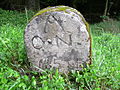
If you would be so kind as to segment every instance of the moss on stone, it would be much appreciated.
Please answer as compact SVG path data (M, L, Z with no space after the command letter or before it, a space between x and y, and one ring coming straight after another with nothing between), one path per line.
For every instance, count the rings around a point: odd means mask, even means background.
M39 11L38 13L34 15L30 21L35 17L44 13L48 12L61 11L65 11L67 9L72 9L70 7L66 6L57 6L55 7L48 7Z
M34 15L32 19L30 21L35 17L44 13L48 12L61 11L65 11L63 12L67 13L66 10L68 9L73 12L74 12L81 17L83 22L85 23L86 27L86 28L88 31L89 32L90 32L89 27L89 25L84 18L80 12L75 9L72 8L67 6L61 6L63 5L59 6L53 7L48 7L39 11L38 13Z

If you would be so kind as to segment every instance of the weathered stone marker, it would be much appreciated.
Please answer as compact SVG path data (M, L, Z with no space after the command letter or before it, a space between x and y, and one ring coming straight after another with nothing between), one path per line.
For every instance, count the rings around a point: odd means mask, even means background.
M30 62L31 62L32 66L31 66L33 70L40 70L37 68L46 69L51 69L58 68L60 72L67 72L71 70L82 70L83 66L86 66L86 64L90 64L91 62L91 58L90 60L91 54L91 40L89 32L89 27L84 18L78 11L72 8L65 6L58 6L54 7L49 7L38 12L32 19L27 26L25 32L25 43L27 51L27 55Z

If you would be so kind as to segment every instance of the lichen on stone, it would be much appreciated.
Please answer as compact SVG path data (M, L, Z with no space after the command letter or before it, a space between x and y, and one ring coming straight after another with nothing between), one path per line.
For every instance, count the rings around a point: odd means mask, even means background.
M34 15L30 22L25 31L25 41L28 52L27 52L29 59L30 62L39 67L43 69L48 68L59 68L60 72L62 71L77 70L82 70L83 67L81 65L85 66L87 64L91 64L91 40L89 24L86 21L81 13L75 9L67 6L57 6L55 7L48 7L39 11L38 13Z
M83 17L81 13L75 9L72 8L67 6L64 6L60 5L62 6L49 7L46 8L41 10L36 14L34 15L30 21L35 17L44 13L48 12L61 11L65 11L63 12L68 13L66 11L67 9L75 13L81 17L83 22L85 23L86 27L86 28L88 31L89 32L90 32L89 25Z
M38 13L35 14L30 21L35 17L39 15L42 15L43 13L47 13L47 12L64 11L64 12L69 14L68 12L66 12L66 10L69 10L77 14L80 18L82 18L82 20L86 26L86 28L90 37L90 44L93 42L91 41L90 28L88 22L85 20L81 13L75 9L73 8L68 6L63 6L63 5L60 5L60 6L51 7L50 6L39 11ZM92 54L92 51L90 50L90 59L91 59L91 54ZM90 45L91 46L91 45ZM90 47L91 48L91 47Z

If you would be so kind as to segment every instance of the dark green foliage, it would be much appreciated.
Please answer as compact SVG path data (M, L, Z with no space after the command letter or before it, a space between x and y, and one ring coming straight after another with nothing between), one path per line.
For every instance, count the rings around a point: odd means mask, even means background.
M44 71L44 72L40 74L36 72L31 71L28 67L29 65L27 62L27 60L24 45L24 41L23 36L25 27L27 23L27 18L31 18L32 15L33 17L33 12L29 11L27 17L25 13L18 12L14 11L7 11L0 9L0 90L77 90L75 89L84 90L105 90L109 89L114 90L119 90L120 88L120 60L119 62L120 56L120 26L119 21L115 21L111 20L108 22L102 22L98 24L90 25L91 26L92 38L92 65L80 72L76 71L78 72L73 71L67 75L61 74L56 70L56 71L51 70L47 71Z

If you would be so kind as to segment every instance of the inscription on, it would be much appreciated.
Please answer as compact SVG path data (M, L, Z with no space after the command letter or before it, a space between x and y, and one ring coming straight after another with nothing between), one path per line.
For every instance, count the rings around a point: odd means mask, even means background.
M74 9L69 7L64 6L59 6L55 7L49 7L48 10L49 8L48 12L46 7L45 12L44 13L44 8L41 14L34 17L29 23L26 28L25 33L25 42L27 54L30 62L38 67L42 69L54 69L58 68L60 72L67 72L73 70L82 70L83 67L86 67L86 63L90 61L91 46L90 42L91 39L86 26L86 22L82 15ZM58 11L59 8L64 8L59 10ZM33 70L37 70L35 69L33 68Z

